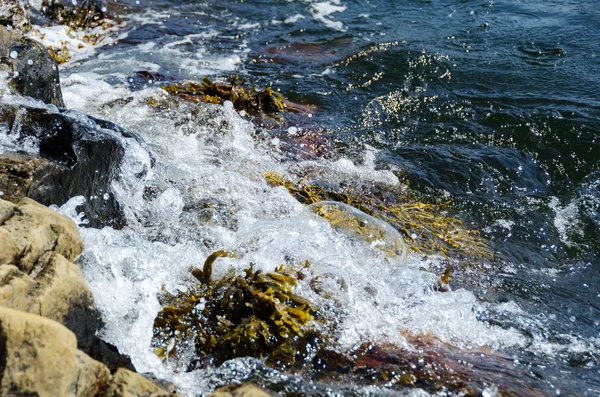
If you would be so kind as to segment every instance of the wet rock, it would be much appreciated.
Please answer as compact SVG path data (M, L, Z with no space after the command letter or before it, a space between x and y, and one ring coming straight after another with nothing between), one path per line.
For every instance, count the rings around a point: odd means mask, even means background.
M79 112L66 110L60 111L46 107L0 104L0 122L5 122L9 130L9 134L19 140L29 139L39 145L39 155L42 160L12 156L6 160L0 160L0 190L18 198L25 195L45 205L61 205L74 196L82 195L87 199L82 208L90 227L111 226L117 228L124 226L124 218L118 203L110 191L110 184L116 173L123 157L124 151L120 139L132 136L116 125L106 121L89 117ZM3 184L3 178L10 183L17 180L19 188L15 191Z
M315 359L317 378L322 381L350 382L354 384L383 386L398 390L415 387L434 394L438 393L469 396L485 395L495 389L502 395L510 396L537 397L549 396L554 393L530 372L528 368L515 365L512 359L498 352L485 348L464 350L443 342L430 334L406 335L408 347L400 347L390 344L378 344L364 343L358 349L344 354L328 352L320 352Z
M0 69L9 72L10 78L9 82L13 90L22 95L38 99L48 104L53 104L59 107L65 107L60 87L58 68L46 48L38 42L28 38L13 30L9 30L3 26L0 26Z
M217 389L208 396L210 397L273 397L280 396L280 394L272 392L250 384L240 384L238 385L231 385L222 387Z
M110 378L109 370L100 363L95 361L77 349L77 341L75 335L57 322L38 316L6 308L0 306L0 372L2 381L0 385L0 395L39 396L92 396L97 395Z
M112 377L110 382L107 388L102 395L102 397L134 397L138 396L142 397L177 397L178 395L170 391L164 390L149 380L138 374L125 369L119 369Z
M0 155L0 198L13 202L17 202L28 195L31 188L39 172L52 164L47 160L30 156L18 154L7 154Z
M122 355L113 347L102 341L96 336L96 332L101 326L99 314L94 305L92 294L87 286L79 268L72 262L82 251L82 241L76 226L71 220L25 197L18 205L0 199L0 306L36 314L62 323L77 336L78 345L81 350L106 364L113 371L120 367L133 368L128 357Z

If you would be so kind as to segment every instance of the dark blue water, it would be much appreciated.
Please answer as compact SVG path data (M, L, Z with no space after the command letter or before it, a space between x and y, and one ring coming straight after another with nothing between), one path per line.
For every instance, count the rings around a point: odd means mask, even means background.
M203 74L179 66L178 59L133 50L137 45L153 41L159 46L214 29L218 35L198 38L177 45L179 52L197 60L197 67L218 78L230 73L203 61L197 52L207 48L211 56L239 54L239 63L232 70L258 86L271 86L292 100L319 106L311 119L298 117L291 120L318 134L330 143L330 156L351 155L369 145L378 148L377 166L398 172L415 191L434 202L452 199L451 214L482 233L496 254L485 271L457 275L453 283L473 290L483 301L514 302L532 315L531 321L518 321L493 312L488 314L495 324L519 329L533 341L555 344L553 355L532 348L530 353L513 352L520 361L530 364L537 377L568 394L600 396L600 9L596 1L585 0L427 1L387 0L294 1L228 0L197 2L128 0L118 4L123 17L149 12L165 14L162 25L129 24L130 34L118 44L101 50L105 54L129 53L132 57L159 64L161 73L172 78L202 79ZM321 17L319 3L340 8L337 12Z

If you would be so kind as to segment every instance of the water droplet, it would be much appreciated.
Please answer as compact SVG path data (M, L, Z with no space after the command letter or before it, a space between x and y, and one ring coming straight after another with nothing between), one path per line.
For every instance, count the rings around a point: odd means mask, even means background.
M297 127L292 127L294 126L290 127L289 126L288 133L290 135L295 135L298 131Z
M280 144L280 140L278 138L274 138L271 140L271 144L275 146L278 146Z
M29 59L27 62L28 65L33 65L33 60Z
M14 59L17 59L18 55L19 54L15 51L11 51L10 53L10 57Z

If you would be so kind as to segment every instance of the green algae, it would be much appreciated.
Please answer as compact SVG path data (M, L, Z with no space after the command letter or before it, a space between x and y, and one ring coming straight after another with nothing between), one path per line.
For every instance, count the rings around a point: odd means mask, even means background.
M316 346L322 338L317 330L315 318L319 310L305 299L292 291L302 270L281 266L274 271L266 273L254 270L252 264L245 270L243 275L228 274L214 282L210 278L213 263L219 257L232 255L224 251L217 251L207 258L203 270L194 275L201 280L187 290L172 294L166 291L159 297L162 309L155 318L153 344L160 357L177 358L185 346L192 345L198 356L218 364L236 357L251 356L266 359L267 364L280 368L301 367L310 356L311 346Z

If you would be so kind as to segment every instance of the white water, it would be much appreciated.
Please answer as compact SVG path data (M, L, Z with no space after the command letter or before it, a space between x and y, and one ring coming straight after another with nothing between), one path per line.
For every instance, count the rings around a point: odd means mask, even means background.
M329 224L299 203L283 188L273 188L264 181L263 172L275 171L290 175L289 167L302 174L307 171L329 181L377 181L381 183L398 184L396 177L391 172L374 170L372 149L366 151L363 166L346 159L330 162L325 160L284 164L277 161L277 149L256 134L253 125L238 115L231 106L207 105L199 114L191 116L189 105L170 111L158 112L144 103L147 98L162 95L156 88L130 93L125 87L115 88L99 80L97 76L75 74L63 79L63 92L67 106L117 123L140 136L144 144L125 138L126 154L120 175L111 188L126 212L128 226L121 230L80 228L86 247L80 263L106 324L102 336L132 358L136 369L174 380L186 394L207 392L215 384L206 381L206 374L184 374L157 359L150 346L154 317L160 308L157 297L163 285L171 292L190 283L189 267L201 265L209 254L220 249L235 251L239 258L218 259L213 278L232 268L240 271L252 262L259 269L270 271L282 263L295 264L310 261L310 276L323 275L325 280L338 280L323 284L341 305L340 309L314 292L305 281L298 286L298 293L331 310L326 314L340 323L338 338L342 348L350 348L365 341L387 341L404 344L400 331L431 332L444 341L466 348L482 346L498 347L521 345L524 338L515 330L503 330L478 320L477 315L486 309L471 292L461 290L442 293L433 290L438 277L425 270L432 264L413 254L406 260L386 257L381 251L354 237L332 229ZM123 98L131 98L127 105L113 107L106 105ZM144 192L150 186L156 194L155 198L144 198ZM74 216L73 205L66 205L62 209Z
M382 252L351 235L340 233L299 203L283 188L272 188L264 181L263 172L276 171L289 176L310 174L333 183L345 182L399 184L392 172L375 170L375 149L366 148L361 166L343 158L336 161L319 160L290 163L279 163L279 149L229 106L208 105L196 115L191 111L196 105L186 105L174 110L158 112L146 104L147 97L161 98L162 90L151 88L137 92L107 83L96 73L78 73L62 79L63 94L67 107L115 122L139 135L142 143L132 139L123 139L126 155L119 178L112 184L112 190L124 209L128 226L121 230L79 228L86 244L80 263L106 324L102 336L132 358L137 370L175 381L184 395L204 394L220 383L240 380L260 367L255 360L245 359L234 360L223 367L203 372L184 373L181 368L160 361L150 347L153 321L160 307L157 298L163 285L170 291L186 288L191 280L188 267L201 265L209 254L220 249L237 252L238 258L218 259L213 277L218 277L229 269L241 270L253 262L256 268L270 271L282 263L295 264L309 260L311 276L323 275L324 285L340 304L341 309L313 291L306 282L299 284L297 292L317 304L329 309L327 315L339 323L337 339L343 348L350 348L365 341L405 343L400 331L432 333L444 341L464 348L521 346L528 342L517 330L505 330L478 320L478 314L490 310L526 319L530 316L512 302L491 308L466 290L440 292L433 290L438 278L428 271L433 261L413 255L404 260L386 257ZM189 35L169 44L146 43L138 48L135 61L127 62L130 56L116 52L93 60L81 67L124 82L131 73L140 68L158 72L176 58L187 74L201 76L212 71L236 71L247 52L243 45L234 53L217 56L207 53L201 41L216 31L201 35ZM312 17L324 23L334 23L335 12L344 12L340 1L323 2L307 1ZM59 209L84 225L74 206L83 198L75 198ZM553 346L540 338L529 349L550 353L565 346ZM0 128L0 142L6 150L14 150L19 143ZM573 349L591 348L587 344L575 340ZM145 15L149 23L168 16ZM198 51L193 54L184 49L191 44ZM35 142L31 142L28 150L35 151ZM567 210L557 206L557 215ZM156 197L147 198L150 189Z

